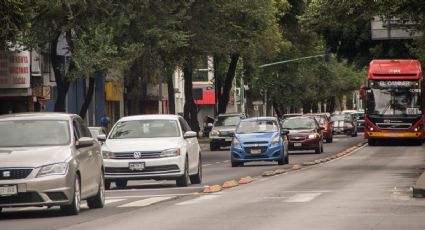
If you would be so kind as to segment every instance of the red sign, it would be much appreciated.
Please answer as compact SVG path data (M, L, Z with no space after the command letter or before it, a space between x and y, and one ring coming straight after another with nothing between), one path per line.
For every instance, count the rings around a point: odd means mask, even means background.
M4 53L0 53L0 88L30 88L30 51L15 51L17 52Z

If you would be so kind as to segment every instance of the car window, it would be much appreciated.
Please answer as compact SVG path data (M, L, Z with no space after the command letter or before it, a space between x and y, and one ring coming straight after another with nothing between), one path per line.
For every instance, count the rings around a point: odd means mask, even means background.
M249 133L257 133L274 132L278 131L278 126L276 122L274 121L265 121L251 120L249 121L241 121L236 131L236 133L240 134Z
M15 121L0 121L0 147L15 147L38 146L44 146L65 145L69 144L70 140L70 136L69 125L67 120L19 120Z
M214 124L214 126L237 126L241 119L240 116L218 116L215 121Z
M116 124L111 132L109 138L112 139L143 138L150 138L173 137L180 137L180 132L176 120L135 120L131 121L121 121Z
M183 133L185 133L189 131L192 131L190 127L186 121L187 120L182 119L184 118L180 118L178 119L181 127L182 127L183 131Z
M282 126L285 129L313 129L317 128L317 125L316 121L312 118L304 117L300 117L298 118L293 118L284 120Z
M81 136L84 137L92 137L91 133L87 126L86 126L84 121L80 118L76 118L76 120L79 126Z

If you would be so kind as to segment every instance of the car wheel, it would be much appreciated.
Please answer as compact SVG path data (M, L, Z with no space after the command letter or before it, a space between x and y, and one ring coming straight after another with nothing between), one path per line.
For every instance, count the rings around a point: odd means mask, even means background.
M368 139L368 145L371 146L375 146L376 144L376 140L372 139Z
M213 145L215 144L210 143L210 151L216 151L220 149L219 146Z
M106 190L109 190L111 187L111 181L109 180L104 180L104 185Z
M318 145L315 149L315 152L316 154L320 154L321 152L321 148L320 141Z
M328 143L332 143L333 141L333 136L332 136L326 139L327 144Z
M105 204L105 190L103 173L102 171L100 181L98 192L94 197L90 198L87 200L87 204L90 209L103 208Z
M75 176L74 185L74 191L71 204L67 205L64 205L60 206L62 213L66 215L76 215L80 212L81 196L80 179L78 175Z
M201 153L199 154L198 171L195 175L190 176L190 182L193 184L201 184L202 180L202 168Z
M115 184L117 188L125 188L127 185L127 180L118 180L114 182L116 183Z
M237 167L242 166L245 164L242 162L231 162L231 166L233 167Z
M184 168L184 174L181 176L176 180L176 185L179 187L184 187L188 186L189 181L188 166L188 161L186 157Z

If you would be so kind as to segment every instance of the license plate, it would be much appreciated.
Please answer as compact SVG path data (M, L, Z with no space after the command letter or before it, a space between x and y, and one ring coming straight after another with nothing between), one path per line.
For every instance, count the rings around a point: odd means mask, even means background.
M295 148L296 147L298 147L302 146L302 143L294 143Z
M261 154L261 149L251 149L250 153L251 151L251 154Z
M143 162L130 162L129 165L129 169L135 171L142 171L145 167L145 163Z
M232 141L232 138L225 138L225 141L230 142Z
M16 185L13 185L9 186L4 186L0 187L0 196L10 196L17 195L17 187Z

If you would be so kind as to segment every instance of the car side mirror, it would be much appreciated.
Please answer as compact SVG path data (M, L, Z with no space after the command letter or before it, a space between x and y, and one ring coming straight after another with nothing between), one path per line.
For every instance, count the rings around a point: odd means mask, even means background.
M188 132L184 133L184 139L192 138L196 138L197 137L197 133L193 131L186 131Z
M97 140L100 142L105 142L106 140L106 135L105 134L101 134L97 136Z
M284 136L289 134L289 130L284 129L283 130L282 129L280 133L283 137Z
M90 137L81 137L76 143L76 147L79 148L92 146L94 143L94 139Z

